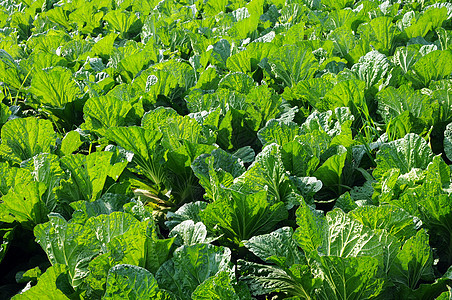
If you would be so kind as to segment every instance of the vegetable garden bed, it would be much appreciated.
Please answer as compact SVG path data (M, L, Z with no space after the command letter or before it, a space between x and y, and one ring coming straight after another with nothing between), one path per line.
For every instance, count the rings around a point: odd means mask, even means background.
M452 2L437 0L413 1L285 0L112 0L0 0L0 298L27 299L444 299L452 299L452 194L451 176L452 144Z

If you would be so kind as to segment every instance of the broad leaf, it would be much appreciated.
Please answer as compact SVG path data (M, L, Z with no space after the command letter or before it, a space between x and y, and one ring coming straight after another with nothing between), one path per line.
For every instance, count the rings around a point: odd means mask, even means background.
M342 171L344 167L347 156L347 152L342 150L342 153L333 155L326 160L312 175L322 181L323 185L328 188L335 190L341 190L340 184L342 183Z
M43 197L46 190L46 185L41 182L27 182L18 184L4 196L1 199L2 203L0 203L0 221L9 223L16 220L18 222L27 229L32 230L35 225L46 221L49 210Z
M411 25L404 29L406 35L410 38L414 38L419 36L424 37L431 30L441 26L442 22L446 20L448 17L447 9L444 7L433 7L433 5L423 12L423 14L417 19L411 19L409 23Z
M354 209L349 215L363 224L375 230L378 229L385 229L391 234L397 237L400 241L404 241L410 238L416 234L416 225L411 215L402 209L394 206L386 205L376 207L372 206L365 206Z
M297 210L296 214L297 218L296 219L299 226L294 233L293 238L298 245L306 252L316 252L321 245L322 244L325 232L329 228L323 215L316 211L305 203L302 203Z
M247 95L246 100L249 104L247 109L249 116L255 120L258 127L259 128L263 127L268 121L274 118L279 114L281 102L282 100L280 96L274 93L271 89L266 86L261 85L252 89Z
M68 268L62 264L55 264L48 268L45 273L38 278L38 282L36 286L34 286L25 292L17 295L12 298L18 300L24 299L25 300L30 299L30 300L38 298L40 299L49 300L59 299L63 300L67 299L69 300L74 292L70 284L68 272Z
M197 300L223 299L240 300L245 299L243 293L237 292L234 288L233 280L231 278L231 274L226 271L220 271L216 275L209 278L198 286L192 295L192 299ZM248 295L248 300L252 298ZM240 287L236 288L240 290Z
M409 111L413 116L426 122L430 121L432 117L431 105L429 98L426 94L423 94L419 91L415 91L407 85L404 85L397 89L393 87L388 87L384 89L377 94L378 100L378 111L387 124L393 119L405 111Z
M320 256L321 265L320 268L323 272L324 279L322 287L320 288L319 299L368 299L375 297L382 292L383 283L383 279L378 277L378 262L376 258L372 257L354 257L344 258L333 256Z
M199 213L207 207L207 203L202 201L193 202L184 204L175 212L167 212L167 219L169 220L164 223L170 229L174 228L177 225L181 223L186 220L191 220L197 223L201 221Z
M178 245L184 245L189 246L194 245L200 243L208 243L207 234L207 230L205 225L201 222L194 223L192 220L186 220L177 225L171 230L169 234L169 238L176 237L175 244Z
M180 62L173 59L168 61L153 65L152 67L144 71L137 77L133 80L133 86L140 90L145 90L154 102L160 94L167 97L171 100L183 97L185 92L190 88L195 85L195 76L193 68L188 64L184 62ZM148 84L148 77L153 75L153 85Z
M433 160L433 153L426 141L416 134L407 134L404 138L384 144L380 148L380 150L377 154L376 163L377 161L377 167L373 172L373 176L376 178L380 178L384 173L390 169L395 168L400 170L401 174L409 173L414 168L426 169L428 164Z
M289 227L284 227L267 234L252 237L250 240L244 242L244 245L253 253L264 261L274 263L281 267L286 267L288 268L294 264L299 264L304 262L304 258L300 250L292 239L293 230Z
M172 258L163 264L156 273L156 278L160 288L167 289L175 293L181 299L191 299L192 294L198 286L219 272L228 270L230 267L231 253L228 248L214 246L209 244L197 244L192 246L183 246L175 250Z
M351 28L346 27L342 26L335 29L328 34L328 39L334 42L334 54L343 58L349 58L349 52L354 48L356 43L356 39Z
M321 251L328 255L345 257L368 256L373 256L378 257L381 263L385 251L390 250L389 255L394 255L394 250L399 248L395 238L388 236L386 232L382 231L374 231L345 214L339 210L333 210L327 214L326 219L328 227L327 239L324 240ZM387 264L391 257L385 257L384 263Z
M450 196L443 191L443 185L450 183L450 171L446 164L442 160L440 156L436 156L428 166L425 175L424 183L420 186L409 190L397 200L393 201L394 204L400 206L421 219L424 225L429 231L431 243L437 247L440 258L447 262L452 261L452 254L450 245L452 244L452 205L450 200Z
M75 131L69 131L64 137L62 141L60 150L63 155L67 155L72 154L79 149L79 148L83 143L80 138L81 136L79 132Z
M151 130L160 130L160 127L168 122L172 122L175 118L177 121L180 117L174 109L165 107L157 107L157 108L146 113L144 115L141 121L141 124L143 128Z
M317 68L315 58L311 51L312 51L309 47L305 47L292 45L286 45L281 48L281 50L269 57L269 62L272 71L276 76L277 78L281 78L285 86L292 87L302 80L309 79L313 75Z
M97 239L94 232L91 228L77 224L68 223L64 218L57 214L49 214L49 222L37 225L34 229L36 240L41 246L46 253L52 265L59 264L66 265L70 279L70 283L74 288L82 284L83 280L88 275L88 263L99 253L101 245Z
M32 182L34 179L33 173L32 175L29 170L23 168L11 167L7 162L0 162L0 191L2 196L7 194L9 190L18 184L25 182Z
M236 73L231 73L225 76L219 83L219 88L223 88L238 92L239 93L243 94L247 94L252 88L254 86L254 82L252 78L245 74L238 72L234 72Z
M230 154L220 148L212 151L211 154L203 154L197 157L193 162L191 166L194 173L199 180L199 182L205 190L205 198L216 200L224 194L223 187L230 187L233 183L234 178L240 176L245 170L243 163L240 159Z
M409 71L412 67L422 56L420 52L419 51L419 45L410 45L406 47L400 47L396 50L392 59L393 62L402 69L404 74L409 72Z
M64 178L64 172L60 165L59 159L57 155L45 153L41 153L28 160L21 163L21 167L28 169L33 176L35 181L44 183L47 188L45 193L42 197L42 199L45 203L49 211L53 211L57 206L57 199L56 194L54 189L59 186L61 178Z
M240 279L247 283L253 295L263 295L275 292L283 292L292 296L303 299L309 299L314 297L315 289L318 288L321 283L320 279L313 276L312 271L307 264L295 264L289 269L284 269L274 266L265 265L239 260L238 263L238 269L241 275Z
M284 205L281 201L271 205L267 199L267 193L264 191L252 194L244 194L233 190L230 197L223 197L208 205L200 214L203 223L211 230L217 228L218 233L223 235L238 245L240 241L249 239L255 235L264 234L272 231L277 223L287 218L287 211Z
M264 127L258 131L258 137L261 142L264 146L274 143L279 144L277 145L283 146L288 143L294 140L295 136L299 135L301 132L300 127L294 122L284 122L274 119L268 121Z
M247 45L245 50L239 52L232 55L228 58L226 63L227 67L230 71L237 72L248 73L253 72L259 67L258 65L264 58L269 57L271 53L276 52L278 48L272 43L258 42L254 41L254 42Z
M72 215L72 221L80 224L84 224L89 218L98 216L103 214L108 215L115 211L123 211L123 206L130 201L130 197L121 194L117 194L105 193L98 199L94 201L79 201L70 203L70 206L75 210Z
M120 32L121 37L125 37L129 34L133 34L135 30L140 28L139 20L136 15L128 11L113 10L109 12L109 13L105 15L104 20L108 22L111 26L111 27Z
M337 1L331 0L327 0L322 3L322 4L326 6L331 10L336 10L343 9L352 2L349 0L343 0Z
M37 97L40 104L59 109L63 109L67 104L75 101L79 95L80 90L72 78L72 73L68 69L61 67L55 67L48 70L37 70L33 77L31 85L31 92Z
M354 115L359 115L360 112L368 113L367 104L365 100L364 94L366 83L363 78L359 78L362 80L345 80L338 83L327 92L325 93L324 97L324 101L319 101L319 103L314 106L320 110L327 108L332 110L338 107L348 107Z
M109 271L113 266L120 264L132 265L145 268L154 274L162 264L168 260L171 247L174 239L169 239L163 240L157 239L153 230L153 223L148 219L138 223L134 220L135 226L129 226L127 232L118 227L114 232L119 233L124 232L120 235L112 236L110 240L106 245L102 245L102 248L106 248L107 252L98 256L88 264L89 272L85 280L89 287L86 292L96 295L103 294ZM103 237L108 237L104 233Z
M294 192L294 188L287 174L281 159L281 146L274 144L267 145L257 156L246 172L236 179L234 181L234 185L230 188L244 192L256 192L264 190L264 189L268 191L269 200L272 202L284 201L289 209L298 204Z
M403 284L412 289L416 288L420 279L429 280L433 279L433 254L429 244L429 239L425 231L421 230L414 236L407 240L402 249L398 254L390 269L389 277L395 282L399 284Z
M99 198L101 194L108 176L112 177L115 181L117 179L127 165L127 161L122 161L118 162L114 161L114 157L112 152L95 152L88 155L76 154L69 155L62 157L60 161L63 168L70 173L70 180L63 180L61 188L57 192L60 197L71 202L81 200L93 201Z
M143 298L154 299L158 296L159 289L156 281L152 273L140 267L132 265L119 264L110 269L107 279L106 287L106 291L103 299L145 299Z
M40 153L50 153L56 142L56 136L52 124L49 120L44 120L30 117L28 118L19 118L8 121L2 128L1 133L0 155L14 163L19 163Z
M413 66L408 74L409 77L417 87L427 87L431 81L435 80L439 80L445 78L450 75L452 71L452 67L450 63L449 63L452 59L452 51L448 50L442 51L438 50L429 53L418 60Z
M128 113L132 108L132 106L129 102L123 101L115 97L107 95L95 98L90 98L85 104L83 109L84 113L85 123L84 128L98 132L105 135L105 131L111 127L124 126L126 117Z
M95 234L97 239L101 245L102 252L105 253L108 251L106 245L113 239L118 236L122 235L126 232L138 226L139 221L132 216L132 215L121 212L113 212L110 214L103 214L88 219L85 225L93 230Z
M166 180L165 176L163 172L163 168L160 164L159 159L156 152L157 144L162 136L160 132L152 130L147 130L140 127L133 126L129 127L116 127L108 129L105 136L110 140L115 142L118 145L134 153L134 160L144 173L144 175L157 185L163 184Z
M390 67L390 63L386 56L382 54L377 51L371 51L364 56L360 58L358 63L354 64L351 70L355 73L358 78L366 83L366 88L368 89L379 82L380 80L385 78L385 77L389 72Z
M325 76L318 78L313 78L305 80L298 82L296 86L291 89L285 88L283 95L284 99L285 99L291 103L296 103L300 100L308 103L314 107L319 109L323 107L324 105L322 100L329 90L330 91L334 86L334 83Z
M0 81L5 83L18 90L20 89L24 81L24 77L21 73L20 67L11 55L3 49L0 49Z
M393 21L391 17L384 16L372 19L369 23L365 23L357 28L360 35L360 38L365 39L370 42L372 46L376 48L380 52L386 55L391 55L392 53L393 41L397 34L396 27L392 22Z
M294 232L294 239L302 248L306 252L312 256L320 255L337 256L344 258L351 257L362 257L369 256L378 258L378 263L381 268L388 270L398 251L400 244L395 237L391 236L385 230L373 230L347 215L338 209L331 211L324 217L306 207L301 206L297 212L297 223L301 226Z
M315 129L312 131L301 135L295 138L294 141L284 144L282 148L282 160L286 169L292 174L300 177L311 176L320 162L320 156L330 147L331 138L327 133L322 130Z
M452 123L448 123L450 124L447 124L446 129L444 132L444 152L449 160L452 159Z

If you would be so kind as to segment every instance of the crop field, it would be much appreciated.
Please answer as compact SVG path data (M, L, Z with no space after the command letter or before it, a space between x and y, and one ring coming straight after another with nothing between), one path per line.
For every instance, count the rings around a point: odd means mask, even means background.
M439 0L110 0L0 0L0 299L59 299L270 300L452 299L452 2Z

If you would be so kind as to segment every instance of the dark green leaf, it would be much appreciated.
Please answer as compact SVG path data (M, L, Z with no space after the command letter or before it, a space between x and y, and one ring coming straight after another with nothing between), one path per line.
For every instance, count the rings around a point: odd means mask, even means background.
M267 199L267 193L263 191L253 194L243 194L239 192L232 191L230 197L223 197L208 205L200 214L202 220L209 229L213 229L215 227L219 228L219 233L223 234L237 244L242 240L246 240L256 235L267 233L272 231L277 223L287 218L287 211L283 203L279 201L274 204L270 204Z
M17 295L12 299L31 299L29 300L40 298L38 299L50 300L59 299L63 300L72 298L71 296L74 292L69 282L69 278L68 269L65 265L61 264L55 264L47 269L43 275L39 277L37 285L31 288L25 292Z
M208 244L198 244L191 246L183 246L175 250L172 258L163 264L156 273L156 278L160 288L168 289L173 292L181 299L191 299L192 294L198 286L212 276L214 276L219 272L228 270L230 267L231 251L227 248L219 247Z
M106 292L103 299L156 299L159 290L157 282L152 274L145 269L132 265L119 264L111 268L108 274L106 288Z

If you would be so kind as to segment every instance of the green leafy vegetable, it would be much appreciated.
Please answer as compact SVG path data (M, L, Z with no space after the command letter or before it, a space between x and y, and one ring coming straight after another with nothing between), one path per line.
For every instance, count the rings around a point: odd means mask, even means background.
M151 273L145 269L131 265L117 265L109 270L107 281L106 293L104 296L105 299L114 299L121 298L126 299L149 298L154 298L158 297L159 289L156 281Z
M231 190L231 196L221 198L210 204L200 214L201 219L209 229L214 229L214 227L221 228L223 234L237 244L252 237L252 236L270 232L274 225L283 220L287 217L287 211L284 206L284 203L280 201L272 204L267 200L267 192L263 191L258 193L250 194L245 194Z
M156 277L159 287L171 290L181 299L190 299L192 294L198 286L219 272L228 270L230 267L231 251L227 248L219 247L207 244L198 244L191 246L182 246L175 251L172 258L163 264L156 273Z
M31 118L19 118L11 120L2 127L1 136L2 142L0 146L0 154L5 158L13 163L19 163L40 153L50 153L56 142L56 138L51 121L29 117Z
M65 265L61 264L55 264L47 269L43 275L39 277L37 285L31 288L25 292L17 295L12 298L17 299L35 299L36 296L42 299L71 299L71 297L74 292L70 284L69 280L68 271Z

